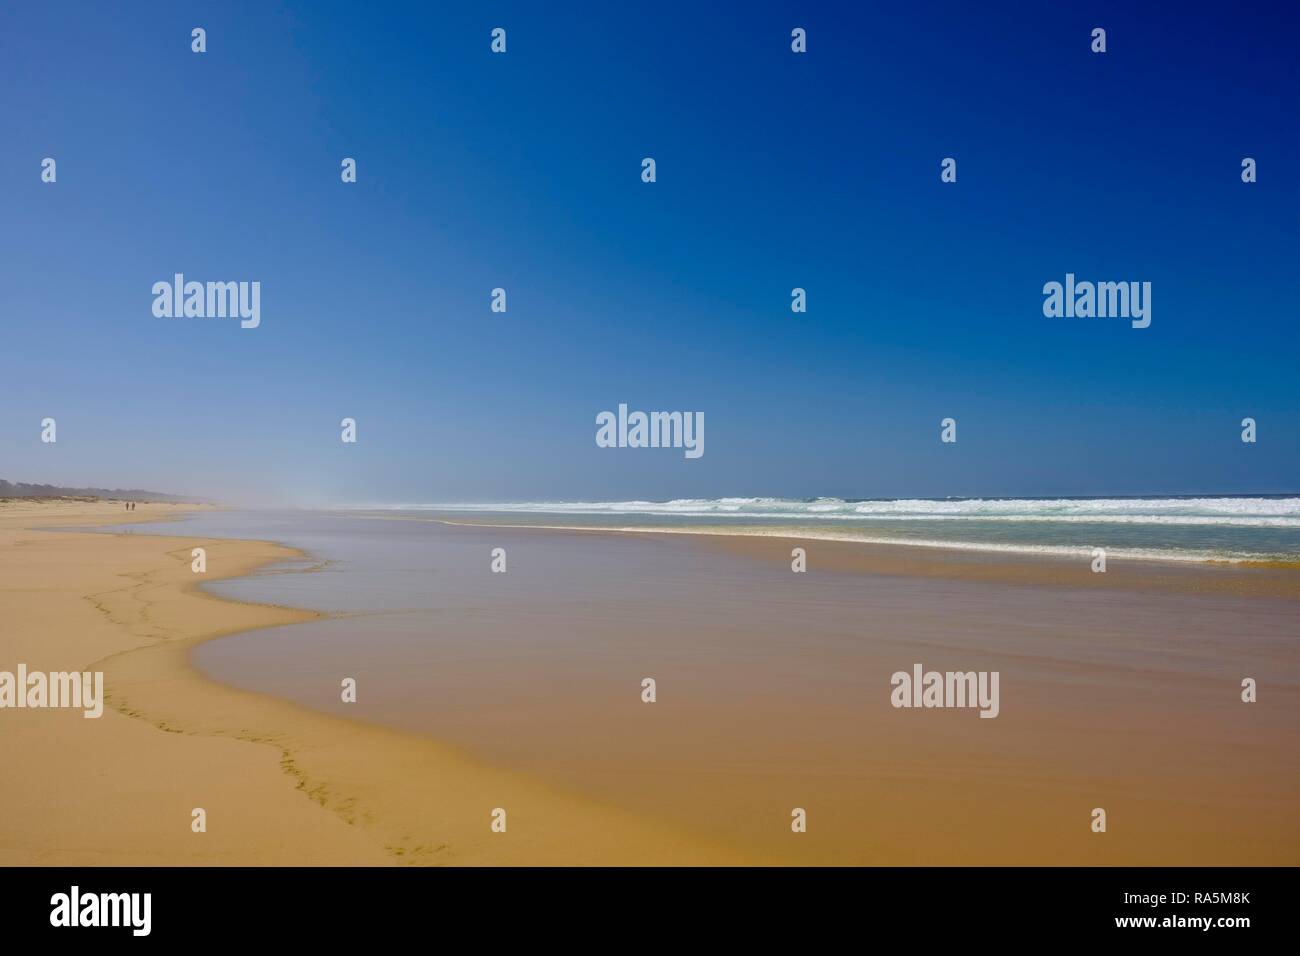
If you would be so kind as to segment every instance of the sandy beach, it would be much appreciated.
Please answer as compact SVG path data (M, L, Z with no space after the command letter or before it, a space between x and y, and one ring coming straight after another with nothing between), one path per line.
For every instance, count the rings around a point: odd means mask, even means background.
M276 750L178 728L174 734L160 731L161 720L137 719L120 712L121 684L107 677L109 704L101 718L91 721L75 711L5 711L0 751L6 783L0 794L0 863L7 865L121 865L383 861L383 855L332 814L304 812L303 799L286 782ZM0 665L10 669L20 660L33 669L110 671L121 654L248 626L305 619L309 615L272 608L247 608L211 601L192 589L189 548L204 545L222 574L241 574L288 553L267 544L236 542L194 542L145 536L71 533L46 529L157 520L193 509L145 502L128 515L117 502L10 502L0 505L0 614L7 623L0 635ZM193 681L159 671L158 696L188 696ZM191 809L206 808L212 824L206 834L190 833Z
M483 554L491 542L509 547L526 630L507 602L439 610L439 642L383 631L392 617L356 618L218 597L199 588L189 549L208 549L207 584L303 556L282 544L231 538L57 530L184 515L184 506L144 505L128 516L114 503L15 504L0 505L0 668L104 670L108 705L98 721L71 711L3 711L0 863L7 864L1094 864L1296 864L1300 835L1292 810L1297 792L1297 652L1286 622L1295 620L1296 574L1286 569L1145 566L1099 576L1062 562L994 560L911 549L808 542L813 576L789 574L791 539L449 528L451 546ZM997 720L890 709L886 675L911 660L1003 671L1004 708ZM584 580L624 560L631 581L668 580L661 594L570 595L553 607L542 600L564 578ZM360 634L368 641L362 701L350 711L331 690ZM644 660L662 680L664 699L649 709L625 690ZM222 683L200 674L191 659L198 650L238 678ZM1241 704L1236 686L1245 672L1261 679L1261 704ZM787 823L792 806L809 808L810 832L794 836ZM1087 814L1099 805L1112 816L1108 834L1090 833ZM507 834L490 832L494 808L508 810ZM206 809L207 833L190 832L192 808ZM405 704L403 681L419 683L419 706Z
M55 531L50 529L160 520L192 508L146 503L127 515L119 503L10 503L0 506L0 617L0 667L24 662L33 670L104 670L108 702L101 719L85 719L79 711L12 710L1 713L0 756L7 784L0 792L0 865L309 865L756 862L747 855L549 789L527 778L488 768L431 741L321 714L205 680L190 667L187 654L197 644L232 632L312 620L314 612L220 600L204 594L190 568L191 547L208 549L207 582L247 574L256 568L301 555L269 542ZM497 807L508 808L506 834L490 832L490 814ZM191 811L198 806L207 812L207 832L191 833Z

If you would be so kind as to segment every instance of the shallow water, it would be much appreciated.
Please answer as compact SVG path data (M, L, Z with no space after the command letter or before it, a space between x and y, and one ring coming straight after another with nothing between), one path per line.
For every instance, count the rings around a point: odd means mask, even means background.
M790 858L837 862L933 862L1092 859L1096 844L1076 846L1061 834L1079 802L1093 806L1099 791L1124 793L1149 825L1137 844L1111 841L1128 854L1097 861L1206 859L1206 838L1259 860L1295 852L1300 838L1286 808L1300 791L1296 711L1300 666L1295 639L1296 603L1286 600L1017 586L954 580L790 571L788 565L721 554L683 536L675 538L457 526L432 521L333 513L208 513L135 531L275 539L311 552L317 571L272 572L210 586L219 595L337 612L334 619L225 637L197 648L195 664L214 679L330 712L424 734L599 799ZM1001 714L991 721L970 710L901 710L890 707L891 675L918 662L938 670L997 670L1001 675ZM784 838L790 808L812 805L823 828L795 845ZM1269 708L1238 701L1242 674L1268 688ZM357 703L339 700L344 677L358 680ZM508 572L491 572L491 550L505 548ZM640 700L645 677L657 681L657 702Z

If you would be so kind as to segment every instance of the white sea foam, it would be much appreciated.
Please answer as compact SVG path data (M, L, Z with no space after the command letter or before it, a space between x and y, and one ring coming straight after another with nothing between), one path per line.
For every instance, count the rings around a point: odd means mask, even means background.
M376 506L357 510L405 512L406 519L422 512L442 515L465 514L478 524L615 531L698 534L756 534L984 552L1088 557L1097 546L1116 558L1171 561L1300 561L1300 496L1274 497L1242 496L1182 498L930 499L849 500L830 498L799 500L759 497L676 499L671 501L451 503Z
M857 501L829 498L799 500L764 498L677 499L672 501L464 503L420 504L384 507L397 510L463 511L555 515L651 516L697 518L726 518L864 522L887 521L938 521L959 520L989 522L1133 524L1189 526L1300 529L1300 497L1204 497L1198 498L990 499L906 499Z

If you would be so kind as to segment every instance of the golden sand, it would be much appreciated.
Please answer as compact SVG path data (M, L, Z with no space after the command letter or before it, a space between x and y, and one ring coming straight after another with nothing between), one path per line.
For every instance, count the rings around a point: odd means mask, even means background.
M206 582L239 576L301 554L269 542L51 530L166 518L187 508L144 504L125 514L120 503L0 503L0 669L104 670L108 700L103 718L89 721L76 710L0 710L0 864L743 864L747 863L1138 864L1294 864L1300 860L1300 829L1294 816L1297 688L1271 685L1267 707L1236 704L1217 679L1161 673L1156 696L1142 694L1148 673L1178 634L1154 635L1144 663L1118 670L1055 658L1052 643L1004 647L1021 656L1026 681L998 723L995 751L981 720L912 721L881 703L875 731L833 723L813 744L793 739L775 707L726 712L724 695L691 725L673 728L674 710L664 710L657 732L687 764L703 729L744 722L746 750L727 766L698 755L685 778L657 776L612 753L605 804L420 736L318 713L294 704L216 684L190 666L192 648L219 635L315 619L315 612L219 599L201 590L190 568L190 548L207 548ZM1115 589L1104 599L1146 603L1142 591L1295 599L1297 576L1286 569L1132 568L1123 575L1093 575L1065 562L1005 560L822 541L811 555L817 567L846 574L945 577L995 584ZM790 540L699 536L699 545L758 560L788 562ZM772 652L752 665L785 668L802 662L800 644L755 631L747 640ZM810 833L795 837L780 820L814 785L822 806L810 810ZM1112 831L1102 838L1088 832L1088 809L1100 802L1112 812ZM818 687L792 680L788 705L818 709ZM846 650L856 662L884 653L870 640ZM206 810L207 833L191 832L191 810ZM507 833L491 832L491 813L506 808ZM1226 656L1235 637L1225 633L1210 657ZM1097 636L1126 650L1129 636ZM753 794L770 792L773 800L756 810Z
M244 575L263 565L302 556L283 546L265 542L45 530L49 528L157 520L188 510L183 506L144 504L128 515L119 503L15 502L0 505L0 669L104 670L108 705L98 721L71 710L7 710L0 713L0 865L328 864L742 863L754 858L492 768L429 740L326 715L210 682L191 668L187 655L196 644L232 632L311 619L313 612L217 599L201 591L190 567L192 547L207 548L207 581ZM507 809L505 834L490 831L492 810ZM191 832L192 809L206 810L207 832Z

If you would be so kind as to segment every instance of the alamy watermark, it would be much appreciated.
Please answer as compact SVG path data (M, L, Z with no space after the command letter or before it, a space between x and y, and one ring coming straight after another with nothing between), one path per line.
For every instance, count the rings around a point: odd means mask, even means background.
M260 281L205 282L186 281L183 274L176 273L172 282L160 281L153 284L152 293L155 297L152 308L153 316L161 318L241 318L241 328L252 329L260 326Z
M1076 281L1074 273L1066 273L1065 282L1049 281L1043 287L1044 302L1042 307L1044 316L1051 318L1061 317L1074 318L1129 318L1133 328L1145 329L1151 324L1151 281L1107 282Z
M704 412L628 412L627 404L619 404L617 413L602 410L596 417L596 445L602 448L683 448L687 459L700 458L704 452Z
M131 927L133 935L139 937L148 936L151 931L151 893L83 893L77 885L73 885L68 893L55 893L50 900L51 907L50 924L54 927Z
M978 708L980 718L996 718L1000 712L999 693L1000 672L975 671L953 672L924 671L922 663L914 663L912 672L898 671L891 676L891 703L894 708Z
M85 718L100 718L103 712L103 672L29 672L25 664L19 664L16 672L0 671L0 709L13 708L81 708Z

